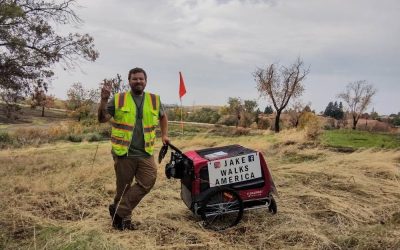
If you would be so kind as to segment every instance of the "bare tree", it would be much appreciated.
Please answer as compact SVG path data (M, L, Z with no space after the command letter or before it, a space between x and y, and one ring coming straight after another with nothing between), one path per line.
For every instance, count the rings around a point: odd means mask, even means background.
M276 111L275 126L275 132L279 132L279 126L280 116L282 112L287 106L291 98L295 98L300 96L304 90L303 81L309 72L309 68L305 68L302 59L298 58L293 64L288 67L272 64L264 69L259 68L253 73L260 95L270 99Z
M111 94L114 95L117 93L131 90L129 84L123 84L123 81L120 74L116 74L118 75L114 78L105 78L101 84L100 82L100 86L108 85L111 86Z
M376 89L374 89L373 85L369 84L364 80L362 80L349 83L346 87L346 91L339 94L338 97L344 100L348 107L350 115L352 116L353 122L353 129L356 129L357 124L359 119L362 114L367 108L371 102L373 97L376 93Z

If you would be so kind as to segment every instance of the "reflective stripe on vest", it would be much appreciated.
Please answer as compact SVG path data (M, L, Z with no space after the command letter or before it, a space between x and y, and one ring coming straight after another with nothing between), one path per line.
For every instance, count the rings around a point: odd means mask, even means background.
M128 153L136 121L136 105L130 92L125 92L123 93L119 93L115 95L115 111L114 120L112 123L112 128L111 137L112 149L115 154L120 156ZM158 95L144 92L143 109L143 117L142 121L145 146L145 150L148 154L152 155L154 151L155 138L156 136L155 129L159 122L160 103Z

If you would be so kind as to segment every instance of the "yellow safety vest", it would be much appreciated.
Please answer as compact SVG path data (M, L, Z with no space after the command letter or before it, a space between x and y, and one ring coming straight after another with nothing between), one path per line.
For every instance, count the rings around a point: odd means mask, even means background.
M136 121L136 105L130 91L128 92L119 93L115 95L115 111L114 118L112 122L111 140L112 146L112 150L116 155L121 156L127 154L130 146ZM152 155L154 151L154 146L156 134L155 129L159 123L160 99L158 95L145 92L144 94L143 107L143 116L142 120L143 124L143 130L145 146L145 151L150 155Z

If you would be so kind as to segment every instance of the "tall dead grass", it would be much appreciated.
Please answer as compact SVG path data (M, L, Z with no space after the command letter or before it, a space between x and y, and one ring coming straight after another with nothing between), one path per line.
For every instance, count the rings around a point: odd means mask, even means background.
M67 140L74 141L73 138L81 138L77 141L81 141L85 139L89 141L97 141L102 138L108 138L110 135L110 124L99 124L87 126L81 123L72 121L63 121L44 126L39 126L19 127L8 132L2 132L7 134L7 141L1 141L0 146L1 148L30 146L38 146L42 144L49 143L61 140Z
M174 138L172 143L184 151L231 144L238 144L261 151L265 156L279 193L277 215L271 215L264 209L245 211L243 219L237 226L222 232L209 231L202 228L199 218L193 215L180 199L180 184L178 180L169 180L165 178L163 169L168 159L164 159L158 170L158 179L153 189L133 212L133 220L141 222L138 230L120 232L112 229L107 207L113 198L115 182L109 142L72 144L62 143L17 149L0 150L0 190L3 201L0 205L1 248L8 249L23 248L52 249L57 248L120 249L315 249L400 249L400 171L400 152L395 150L365 150L348 154L334 152L316 147L304 147L306 131L287 130L277 135L267 133L255 136L225 137L212 137L205 135L188 138ZM92 162L97 149L97 157Z

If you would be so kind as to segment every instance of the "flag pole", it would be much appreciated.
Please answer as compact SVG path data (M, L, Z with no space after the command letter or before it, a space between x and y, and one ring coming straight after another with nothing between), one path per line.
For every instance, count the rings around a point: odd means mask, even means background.
M182 96L185 95L186 91L186 90L182 74L183 73L179 72L179 96L181 104L181 128L182 136L184 132L183 131L183 109L182 100Z
M184 132L183 131L183 111L182 100L180 97L181 109L181 130L182 136Z

